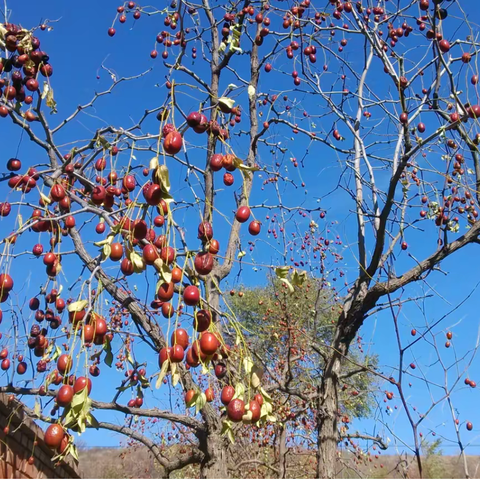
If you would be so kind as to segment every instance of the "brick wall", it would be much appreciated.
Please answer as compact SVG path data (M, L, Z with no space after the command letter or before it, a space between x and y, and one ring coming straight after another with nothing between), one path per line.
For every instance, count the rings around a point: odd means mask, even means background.
M73 459L69 457L57 467L51 462L54 452L47 447L43 440L43 430L22 411L22 403L15 399L9 403L9 395L0 394L0 478L11 479L79 478L78 470ZM33 451L34 462L31 466L27 461L32 455ZM3 429L9 424L9 434L5 436ZM34 449L34 440L38 443Z

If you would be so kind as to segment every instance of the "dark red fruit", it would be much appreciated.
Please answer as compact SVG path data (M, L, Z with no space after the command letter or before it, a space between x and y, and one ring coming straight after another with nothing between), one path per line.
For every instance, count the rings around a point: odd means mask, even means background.
M171 362L175 363L179 363L183 361L184 357L184 349L181 345L177 344L176 344L171 347L170 352L170 358Z
M168 283L164 282L165 283L161 284L158 290L157 295L159 300L163 302L167 302L171 300L173 298L174 292L174 285L173 281Z
M214 390L210 387L205 390L205 394L207 402L212 402L214 399Z
M219 346L219 342L217 338L214 334L207 332L202 334L200 341L200 347L201 351L207 355L214 355L217 350Z
M250 210L248 206L242 206L238 208L238 209L235 217L237 221L241 223L245 223L248 219L250 216Z
M90 379L83 376L78 378L77 378L74 384L74 393L81 391L87 386L88 390L88 394L90 395L92 387L92 383Z
M21 166L21 161L15 158L10 158L7 163L7 170L11 171L13 171L11 172L20 170Z
M203 332L208 329L211 323L211 313L203 309L196 312L195 317L193 321L193 325L194 329L198 332Z
M203 222L199 224L198 229L198 233L197 237L202 240L204 241L208 241L212 239L213 237L213 230L212 225L208 222Z
M26 373L27 367L27 363L23 361L17 365L17 373L20 375L22 375Z
M160 368L161 368L163 364L170 356L171 347L165 347L161 349L159 353L159 364Z
M56 397L57 403L59 406L64 407L70 404L73 398L74 392L73 387L70 385L63 385L58 391Z
M110 259L113 261L118 261L122 258L123 254L123 246L119 243L113 243L111 244L111 248Z
M181 134L177 131L173 131L168 134L165 138L163 145L165 152L170 155L174 155L178 153L181 149L183 144L183 140Z
M235 390L233 386L226 385L222 390L221 397L221 401L224 405L228 405L232 400L235 394Z
M212 171L218 171L222 169L223 165L223 156L220 154L213 154L210 160L210 167Z
M230 402L227 407L227 414L230 420L234 421L235 422L240 422L242 419L245 412L245 405L243 401L237 398L231 401Z
M183 293L183 299L186 305L193 306L197 305L199 303L200 299L200 293L197 287L193 285L191 285L186 287Z
M255 423L260 420L261 411L261 407L259 403L255 400L251 400L249 404L249 409L252 413L252 418L251 423Z
M61 354L63 355L60 355L57 361L57 367L58 371L62 374L69 373L72 367L72 359L69 355L65 354Z
M249 228L248 229L250 234L254 236L258 235L259 234L261 229L261 225L259 221L254 220L249 224Z
M178 344L182 346L184 350L186 349L189 343L189 338L188 334L186 330L182 328L178 328L172 333L171 340L171 344L173 345Z
M64 436L65 432L62 426L58 424L51 424L47 429L45 433L44 438L45 443L48 447L52 449L56 449L60 447L62 440Z
M13 288L14 283L13 280L10 275L6 274L0 274L0 293L6 292L10 292Z
M194 263L196 271L201 275L208 275L212 270L214 266L214 257L209 253L202 252L196 255Z

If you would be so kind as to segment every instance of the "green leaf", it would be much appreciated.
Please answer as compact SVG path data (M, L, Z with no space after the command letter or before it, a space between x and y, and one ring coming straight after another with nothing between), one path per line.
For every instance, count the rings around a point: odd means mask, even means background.
M140 273L144 271L146 267L145 263L143 259L139 254L134 251L133 250L130 254L130 259L133 265L135 273Z
M88 304L88 301L86 300L81 300L79 301L74 302L70 304L69 304L67 308L68 312L79 312L83 310Z
M204 407L207 402L206 396L204 392L202 392L195 397L197 397L195 403L195 414L198 414L200 410Z
M154 157L150 160L149 165L149 169L151 170L155 169L159 165L158 158L159 157Z
M54 346L54 345L52 342L48 347L45 353L47 357L48 356L49 356L53 350Z
M260 170L261 169L255 166L249 166L242 163L238 165L238 168L243 171L255 172Z
M57 112L56 106L56 102L54 98L53 90L50 85L48 81L44 81L44 86L42 94L42 99L46 99L46 104L51 110L50 114L56 114Z
M261 170L259 168L255 166L251 166L245 165L241 159L237 157L235 157L233 163L235 167L243 171L253 172Z
M120 392L126 391L127 390L133 386L134 386L134 384L133 382L129 382L128 384L121 387L117 387L117 390Z
M254 388L258 388L260 386L262 377L264 373L262 368L258 366L254 366L252 370L252 374L251 379L252 385Z
M111 144L103 137L104 136L98 135L96 139L97 145L98 145L106 149L110 149L111 148Z
M168 169L166 165L162 164L162 165L157 166L156 170L155 175L162 189L165 193L169 192L171 188L171 186L169 178L169 173Z
M175 387L179 383L181 376L180 378L180 373L176 372L176 373L172 375L172 386Z
M230 420L228 419L227 419L223 421L222 426L221 435L222 435L226 434L227 430L232 429L232 424Z
M76 416L72 409L70 408L65 412L64 410L63 419L65 426L69 427L75 422Z
M94 242L94 245L98 247L103 247L101 246L109 245L112 243L114 236L110 235L106 238L100 241Z
M72 444L69 452L72 456L77 462L79 461L77 448L76 445Z
M159 258L154 261L154 265L157 270L159 273L161 278L157 283L157 292L159 288L164 282L166 283L170 283L172 278L172 274L170 269L168 265Z
M126 349L126 358L129 363L134 367L136 366L136 363L133 358L131 354L130 350Z
M36 397L35 401L34 412L37 417L40 417L41 413L41 406L39 401Z
M233 398L238 398L242 400L245 392L245 386L241 383L237 383L235 387L235 394Z
M262 388L260 388L260 391L265 400L269 403L273 402L272 401L272 397Z
M162 191L162 196L161 198L168 204L174 202L174 198L169 193L163 192Z
M138 374L138 378L142 386L147 387L151 386L150 385L150 384L146 377L145 377L139 373Z
M226 435L232 444L235 443L235 440L231 421L227 419L223 421L222 426L221 435Z
M243 361L244 370L248 376L252 371L254 364L253 359L252 361L251 357L245 357Z
M284 267L277 267L275 270L276 275L281 279L283 280L286 279L290 269L290 267L286 266L282 266Z
M104 244L102 250L102 259L105 260L110 256L111 252L111 245L109 244Z
M95 417L90 413L88 413L87 418L88 424L94 428L99 429L100 427L99 423Z
M105 340L105 342L103 348L103 349L106 353L104 360L104 363L111 368L113 360L113 355L109 338L106 335Z
M58 358L62 353L62 351L58 345L55 346L55 351L52 357L53 362L54 361L58 359Z
M294 288L290 282L286 279L282 279L282 281L288 288L290 294L294 293Z
M40 191L40 196L42 200L45 204L46 205L48 205L52 203L51 199L47 196L41 192Z
M307 279L307 272L305 271L299 271L295 269L292 275L291 281L293 285L298 286L302 286L303 284Z
M243 421L249 423L252 421L253 415L251 411L249 410L243 415L242 420Z
M169 363L170 363L168 359L164 361L164 362L162 365L161 371L159 372L157 380L155 386L156 389L159 389L161 385L164 378L168 371Z
M171 365L172 385L174 388L179 383L180 379L180 374L177 367L177 364L172 362Z
M85 432L86 428L85 422L84 422L83 418L79 418L77 423L79 428L78 434L80 435L81 434Z
M88 398L88 388L85 388L80 391L74 394L74 396L70 405L70 408L75 412L79 411L82 409Z
M228 108L228 109L232 109L235 103L234 99L233 99L226 97L220 97L218 101L219 104Z

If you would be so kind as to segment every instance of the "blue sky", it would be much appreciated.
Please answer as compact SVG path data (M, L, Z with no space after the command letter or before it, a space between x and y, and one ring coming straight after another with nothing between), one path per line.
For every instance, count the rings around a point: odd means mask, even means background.
M71 3L54 0L47 3L26 0L11 5L13 11L12 20L30 28L45 19L56 19L53 31L38 33L43 49L48 52L55 72L51 80L59 113L48 118L52 125L92 98L93 93L110 87L111 78L101 67L102 62L119 77L135 75L152 68L151 72L140 79L121 85L110 95L99 102L97 108L79 116L69 129L57 139L64 153L68 152L72 139L87 139L98 125L111 123L117 126L129 127L140 117L145 109L159 106L164 100L165 69L160 58L152 60L149 55L160 27L156 17L144 18L132 25L131 17L124 26L115 25L117 32L113 39L106 35L116 12L117 2L105 0L87 8L74 7ZM310 145L303 137L272 126L276 141L280 136L288 151L283 158L270 159L268 149L262 149L262 161L266 164L281 160L283 174L294 180L298 188L279 186L284 204L292 207L303 203L307 209L322 206L327 212L326 219L320 220L317 212L304 219L297 216L299 232L306 229L311 217L323 229L329 229L328 238L341 237L342 243L334 248L344 255L341 266L350 282L356 275L356 222L351 212L354 206L347 194L338 189L331 196L325 196L335 185L344 166L344 158L324 146ZM405 296L422 295L422 289L434 292L435 298L425 301L425 316L431 324L460 302L473 290L478 280L479 263L476 246L470 246L441 265L446 275L437 272L429 277L427 285L418 285L405 292ZM460 355L476 346L479 325L475 294L435 329L442 356L447 366L454 361L455 351ZM367 320L361 334L369 349L380 356L380 362L386 375L390 375L398 357L392 319L388 311ZM19 157L27 166L41 161L43 153L6 120L1 120L2 158ZM409 252L395 251L397 273L412 267L416 262L408 254L420 259L436 250L436 230L432 224L423 222L424 231L408 232ZM479 390L463 386L463 379L453 399L462 419L473 421L474 431L467 434L462 426L463 441L479 444L480 413L474 407L478 402ZM431 381L441 381L442 375L431 347L420 341L405 357L406 365L413 361L424 368L423 372ZM252 256L246 259L261 264L277 264L280 260L270 245L277 245L267 233L266 211L254 212L264 223L263 230ZM265 91L274 87L279 93L292 89L293 85L283 53L274 65L276 71L262 77L260 88ZM414 303L405 305L399 319L402 341L409 342L411 329L424 330L425 320L420 309ZM443 403L432 411L421 430L425 434L431 429L449 439L454 438L447 407ZM14 262L14 271L31 271L20 296L29 296L39 291L35 270L43 267L38 260L22 258ZM288 91L289 101L294 99L303 105L292 113L292 120L303 126L313 121L319 126L323 120L303 117L302 110L316 110L316 100L299 92ZM105 375L108 367L102 366L102 376L94 380L94 397L108 400L122 375ZM171 166L171 178L174 198L191 199L191 193L184 180L186 172L183 167ZM258 180L250 203L278 205L275 188L268 184L262 191ZM421 412L431 403L422 381L412 380L411 402ZM382 417L411 446L411 437L401 408L400 413ZM240 281L248 285L263 284L267 269L244 265ZM107 432L87 431L81 438L90 445L117 445L119 440ZM186 226L188 238L195 238L198 215L186 210L176 216L177 222ZM146 400L146 405L169 408L168 396L163 393L165 387ZM78 263L66 259L64 284L74 281L79 273ZM230 189L217 193L224 214L234 207ZM226 242L227 222L220 215L213 227L222 245ZM233 137L231 144L238 156L245 155L246 137ZM191 148L190 161L204 167L204 151ZM339 71L331 70L325 77L325 83L339 86ZM289 159L295 156L300 162L307 148L309 152L304 168L293 168ZM157 370L157 357L145 349L150 374ZM444 349L445 334L450 328L454 333L453 348ZM385 95L390 94L382 80L373 78L372 85ZM24 245L31 249L34 233L20 240L16 252ZM468 376L480 380L478 361L474 361ZM156 133L159 123L153 118L146 123L146 130ZM242 245L247 251L250 238L245 227L242 231ZM137 154L138 164L147 164L152 154ZM237 80L232 74L222 78L222 88ZM237 71L243 72L249 58L238 59ZM91 224L86 226L88 239L97 240ZM373 429L371 420L358 423L358 428ZM192 108L192 99L186 96L181 100L185 108ZM205 74L205 68L198 59L194 68ZM7 191L5 183L0 183L2 198ZM200 139L188 137L187 141L200 145ZM1 222L0 229L2 233L11 225ZM354 51L349 56L355 67L357 60ZM138 289L145 292L143 280L138 280ZM124 415L111 414L108 418L115 417L121 422ZM445 442L445 453L455 453ZM480 448L472 446L468 452L478 453ZM464 1L464 7L474 4L470 1ZM243 90L241 102L245 102L246 94ZM303 180L306 184L306 189L299 187ZM382 411L386 407L380 395ZM400 404L397 398L388 404Z

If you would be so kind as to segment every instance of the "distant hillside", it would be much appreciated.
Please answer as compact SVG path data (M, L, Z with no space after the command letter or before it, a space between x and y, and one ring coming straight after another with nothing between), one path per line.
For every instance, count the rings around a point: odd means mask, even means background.
M93 448L80 450L80 472L83 478L140 478L144 479L155 478L163 478L163 470L153 459L148 450L143 447L138 447L127 450L120 448ZM353 455L345 454L339 462L337 478L359 478L360 476L370 478L418 478L418 471L412 457L388 455L379 455L378 459L371 457L365 457L355 465ZM245 460L232 458L232 463L229 467L232 478L276 478L275 465L269 460L270 469L264 466L265 459L272 458L271 449L261 450L257 447L255 452L251 452L245 456ZM462 460L456 456L434 455L424 458L424 478L465 478ZM314 456L308 451L299 451L288 454L287 473L287 478L314 478ZM480 456L468 456L468 465L470 478L480 478ZM169 478L198 478L198 468L188 467L183 471L177 472ZM246 459L263 459L252 463L247 463Z

